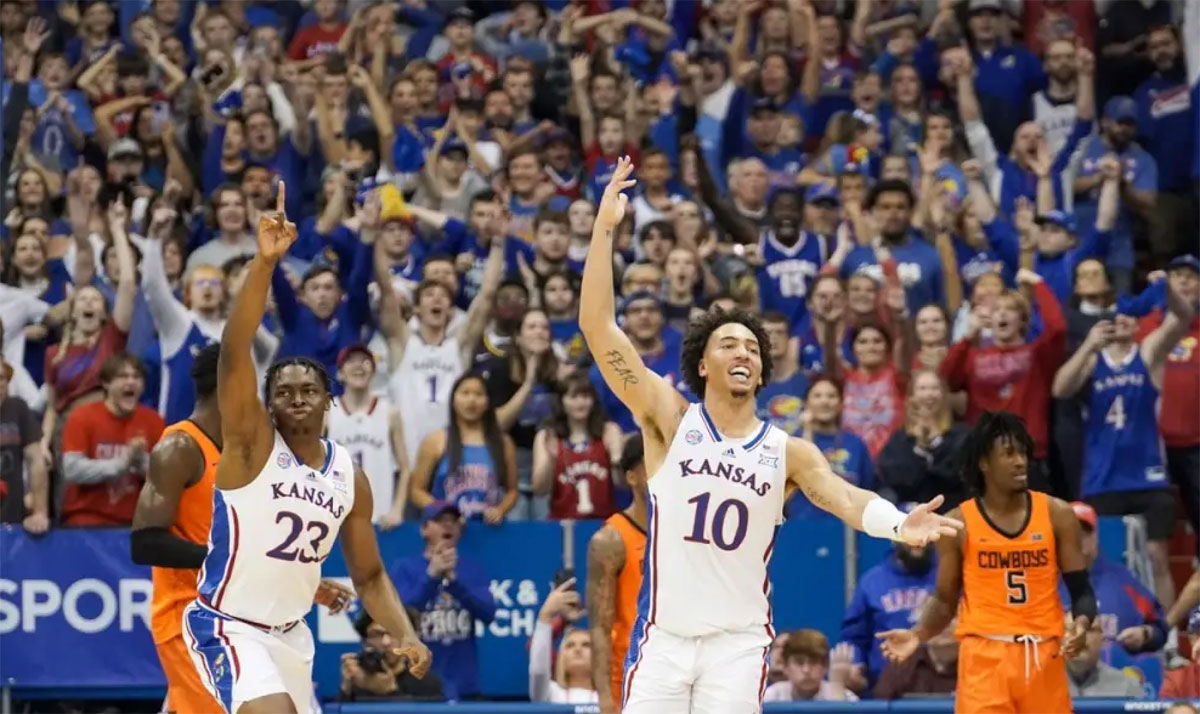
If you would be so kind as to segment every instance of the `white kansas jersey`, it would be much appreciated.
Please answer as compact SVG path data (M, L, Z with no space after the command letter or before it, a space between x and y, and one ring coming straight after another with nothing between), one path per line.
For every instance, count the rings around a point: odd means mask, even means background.
M328 418L328 438L347 450L355 464L363 470L370 484L374 502L372 520L376 521L390 510L395 493L395 475L397 468L391 444L390 421L392 406L388 400L375 397L371 399L366 409L355 413L349 413L340 399L336 400Z
M206 559L198 577L200 599L211 608L232 617L271 628L303 619L310 609L321 578L321 565L332 549L342 523L354 503L355 469L347 450L323 438L326 456L323 467L318 471L300 462L276 431L274 446L265 465L253 482L234 490L214 489L214 509Z
M417 451L421 442L428 434L445 428L449 422L450 396L453 383L464 372L459 341L454 337L447 337L437 344L428 344L414 331L407 341L401 363L391 374L389 385L391 400L399 405L405 429L406 450L410 465L415 463Z
M639 615L648 623L680 637L697 637L714 633L756 630L770 632L771 622L769 582L766 574L778 527L782 523L786 475L786 433L764 421L751 437L732 439L721 436L703 404L691 404L682 419L664 461L649 482L648 526L643 582L639 597Z

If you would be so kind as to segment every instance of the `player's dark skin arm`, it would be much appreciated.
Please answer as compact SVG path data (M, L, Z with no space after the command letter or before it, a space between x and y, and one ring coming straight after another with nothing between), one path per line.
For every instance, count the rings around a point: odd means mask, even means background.
M258 228L258 251L248 264L243 288L235 299L221 338L217 393L222 422L223 453L216 472L216 487L232 491L250 483L262 469L273 447L274 427L258 394L258 380L252 353L252 343L261 323L273 274L277 264L296 237L295 225L287 222L284 214L285 186L280 182L277 198L277 212L273 215L265 213L260 217Z
M956 614L962 589L962 572L963 560L961 535L942 537L937 543L939 561L938 572L934 590L926 602L920 620L913 630L919 640L925 642L945 630ZM962 521L961 509L955 508L947 516Z
M132 523L131 538L131 558L136 564L176 568L199 568L203 563L207 550L206 545L194 543L170 533L167 529L174 523L180 499L185 489L197 483L202 476L205 468L203 454L190 436L181 432L171 432L160 439L151 453L147 479L140 493Z
M373 512L373 501L369 482L361 469L356 469L354 505L342 525L340 533L343 552L349 574L366 610L374 620L386 628L399 644L399 654L408 660L409 671L419 678L424 676L431 662L430 652L420 640L405 612L402 602L383 566L371 517Z
M591 638L593 683L596 689L602 712L616 711L620 700L620 693L611 691L612 659L611 640L616 604L618 575L625 564L625 549L618 532L614 529L606 526L593 535L588 548L588 573L586 599Z
M1087 569L1087 562L1082 550L1082 532L1078 519L1070 505L1061 499L1050 498L1050 517L1055 538L1059 571L1064 574L1081 573L1086 577ZM1062 651L1064 656L1070 657L1082 650L1087 632L1093 624L1087 616L1075 616L1062 643Z

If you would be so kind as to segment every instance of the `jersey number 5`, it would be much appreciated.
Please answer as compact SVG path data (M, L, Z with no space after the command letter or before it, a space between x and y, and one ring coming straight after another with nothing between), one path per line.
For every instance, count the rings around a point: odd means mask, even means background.
M328 525L319 521L312 521L305 524L302 518L297 514L286 511L282 511L277 514L276 523L287 520L290 526L290 532L283 542L274 548L267 552L267 556L286 561L298 561L302 563L312 563L321 561L320 546L329 533ZM288 550L299 537L302 531L308 531L311 535L309 542L311 554L301 547Z
M1027 601L1027 589L1025 579L1025 574L1023 570L1008 570L1006 574L1007 598L1008 604L1013 605L1024 605Z

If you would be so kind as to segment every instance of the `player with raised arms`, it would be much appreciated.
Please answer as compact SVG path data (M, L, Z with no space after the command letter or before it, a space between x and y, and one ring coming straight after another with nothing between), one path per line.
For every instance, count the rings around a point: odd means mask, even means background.
M304 621L320 583L321 567L339 533L350 577L369 614L398 640L398 650L416 676L423 677L430 663L429 650L421 643L382 564L372 523L373 502L368 480L344 448L321 437L324 418L331 404L331 380L317 361L298 357L275 362L265 378L266 406L258 397L251 343L262 319L273 271L296 237L296 228L284 215L285 185L280 182L276 212L260 216L257 232L258 252L248 264L244 286L235 301L222 335L216 391L221 418L222 453L216 472L208 552L199 576L199 595L184 613L184 628L195 666L210 692L228 714L299 714L309 711L312 699L313 637Z
M857 488L835 475L817 447L757 419L755 396L772 372L767 336L758 318L748 313L715 311L693 321L685 334L681 369L689 387L703 402L690 405L675 388L645 367L632 344L614 319L613 234L625 213L633 166L629 158L621 158L605 191L597 213L583 276L579 327L607 384L633 414L642 432L648 478L647 539L638 612L626 658L622 710L627 714L738 714L760 711L767 676L766 655L773 637L767 569L787 495L799 487L814 504L874 536L920 545L956 533L962 523L935 513L943 498L919 505L908 516L873 493Z
M883 655L896 662L910 658L920 644L941 633L958 614L956 634L960 641L955 712L1067 713L1072 711L1065 661L1082 650L1087 631L1096 620L1097 602L1089 581L1086 561L1081 550L1082 532L1072 507L1066 502L1029 488L1029 464L1033 460L1034 442L1019 417L1007 412L989 412L981 416L963 446L963 477L974 496L949 513L965 522L964 533L938 541L938 571L935 588L916 627L879 633ZM1072 620L1068 637L1058 587L1060 574L1070 593Z

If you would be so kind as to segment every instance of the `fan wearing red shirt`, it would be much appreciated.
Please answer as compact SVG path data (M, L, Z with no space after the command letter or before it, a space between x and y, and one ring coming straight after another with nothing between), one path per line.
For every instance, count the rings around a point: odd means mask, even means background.
M449 12L443 32L450 49L435 63L442 86L439 96L439 106L443 112L448 111L456 93L453 80L469 77L472 90L476 97L481 97L498 75L497 63L492 57L477 50L474 41L475 14L468 7L459 7Z
M1200 412L1197 408L1197 397L1200 393L1200 315L1192 320L1189 331L1168 355L1164 370L1159 421L1160 432L1166 447L1166 464L1171 479L1179 488L1193 528L1200 528ZM1170 261L1167 278L1169 288L1194 305L1200 297L1200 260L1193 256L1183 256ZM1138 341L1158 327L1164 319L1164 312L1159 309L1141 320L1136 337Z
M347 28L347 24L342 22L338 0L314 0L312 8L318 22L298 30L288 47L288 57L295 62L319 58L337 50L340 39Z
M1008 290L998 296L990 313L991 343L985 343L979 338L987 313L972 312L966 336L950 349L939 370L953 391L966 390L968 394L967 421L973 424L983 412L1007 411L1020 415L1035 443L1035 460L1044 461L1047 455L1049 439L1048 419L1053 377L1065 358L1066 342L1066 324L1057 299L1038 274L1022 268L1016 275L1018 284L1032 286L1033 297L1043 321L1043 333L1031 342L1025 339L1031 313L1029 304L1019 292ZM1049 490L1048 475L1041 466L1031 465L1029 476L1031 489ZM1065 484L1053 483L1054 493L1064 493Z
M165 425L160 415L154 410L139 403L145 384L145 368L137 358L125 352L118 352L107 358L100 371L100 382L104 391L104 400L76 408L68 418L63 433L63 473L66 484L62 513L64 526L130 526L149 461L149 453L160 437Z

